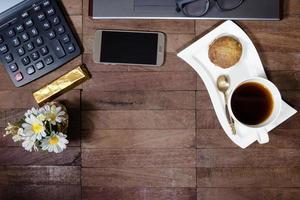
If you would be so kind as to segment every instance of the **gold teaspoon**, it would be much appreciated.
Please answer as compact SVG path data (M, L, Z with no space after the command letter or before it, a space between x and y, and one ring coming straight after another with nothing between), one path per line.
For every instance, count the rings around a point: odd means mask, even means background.
M225 75L220 75L217 80L217 84L218 90L222 92L224 94L225 104L225 108L226 116L232 130L232 132L235 136L236 132L235 125L234 126L234 121L230 115L229 113L228 106L228 100L227 93L226 93L230 86L230 82L228 77Z

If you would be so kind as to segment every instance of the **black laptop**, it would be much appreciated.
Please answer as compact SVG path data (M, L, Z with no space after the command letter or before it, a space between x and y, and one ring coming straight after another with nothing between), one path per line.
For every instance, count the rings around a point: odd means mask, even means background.
M220 19L243 20L280 20L280 0L243 0L240 6L235 9L220 9L220 7L224 6L224 8L230 8L232 3L234 5L242 0L168 0L89 0L89 14L92 19L116 19L120 18L135 19L208 19ZM194 11L200 12L202 5L209 7L204 15L186 16L183 12L179 12L176 8L176 3L182 3L183 5L189 3L194 4Z
M18 87L25 85L59 67L78 56L81 52L79 45L63 13L56 0L7 0L1 1L0 8L0 59L14 84Z

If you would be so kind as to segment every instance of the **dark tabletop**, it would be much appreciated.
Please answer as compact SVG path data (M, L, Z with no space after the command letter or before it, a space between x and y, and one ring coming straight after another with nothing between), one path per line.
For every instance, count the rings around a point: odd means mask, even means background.
M200 36L222 23L222 21L164 20L105 20L93 21L88 18L88 0L62 0L85 48L83 56L39 80L22 88L14 88L2 66L0 70L0 121L1 135L7 123L20 117L28 107L35 105L31 92L82 62L86 63L93 76L91 80L64 95L60 98L69 108L71 119L69 135L70 144L67 150L61 154L35 153L27 153L8 138L0 138L0 200L81 200L113 200L117 199L132 200L206 200L299 199L300 192L300 114L296 115L270 133L270 143L263 145L254 144L245 150L240 149L229 140L219 125L207 92L201 80L191 68L176 56L177 51L196 37ZM284 19L280 21L236 21L250 36L258 50L270 80L279 87L284 100L299 111L300 105L300 0L286 0L284 4ZM92 47L95 30L100 28L161 31L167 34L167 50L166 63L161 67L108 66L92 63Z

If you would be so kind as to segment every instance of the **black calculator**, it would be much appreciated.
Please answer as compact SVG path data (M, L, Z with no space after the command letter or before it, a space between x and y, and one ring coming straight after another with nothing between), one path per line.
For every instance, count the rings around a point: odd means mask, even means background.
M15 86L18 87L25 85L59 67L81 54L81 50L75 37L65 18L63 13L56 0L5 0L8 1L16 1L17 4L0 13L0 58Z

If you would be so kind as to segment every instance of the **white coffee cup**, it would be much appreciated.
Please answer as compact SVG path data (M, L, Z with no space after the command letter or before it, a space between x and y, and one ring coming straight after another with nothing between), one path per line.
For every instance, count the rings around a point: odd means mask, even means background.
M233 119L234 119L235 123L239 123L253 130L250 131L257 135L257 139L260 144L268 143L269 142L269 138L268 133L266 127L270 124L276 120L280 113L282 104L282 101L280 93L277 87L270 81L266 79L259 77L254 77L246 80L234 86L230 93L228 100L228 106L229 112ZM239 121L235 116L232 110L231 103L232 96L235 90L240 86L244 84L250 82L254 82L259 84L266 88L270 93L272 97L273 101L273 108L271 113L268 117L267 119L260 123L255 125L251 125L245 124Z

